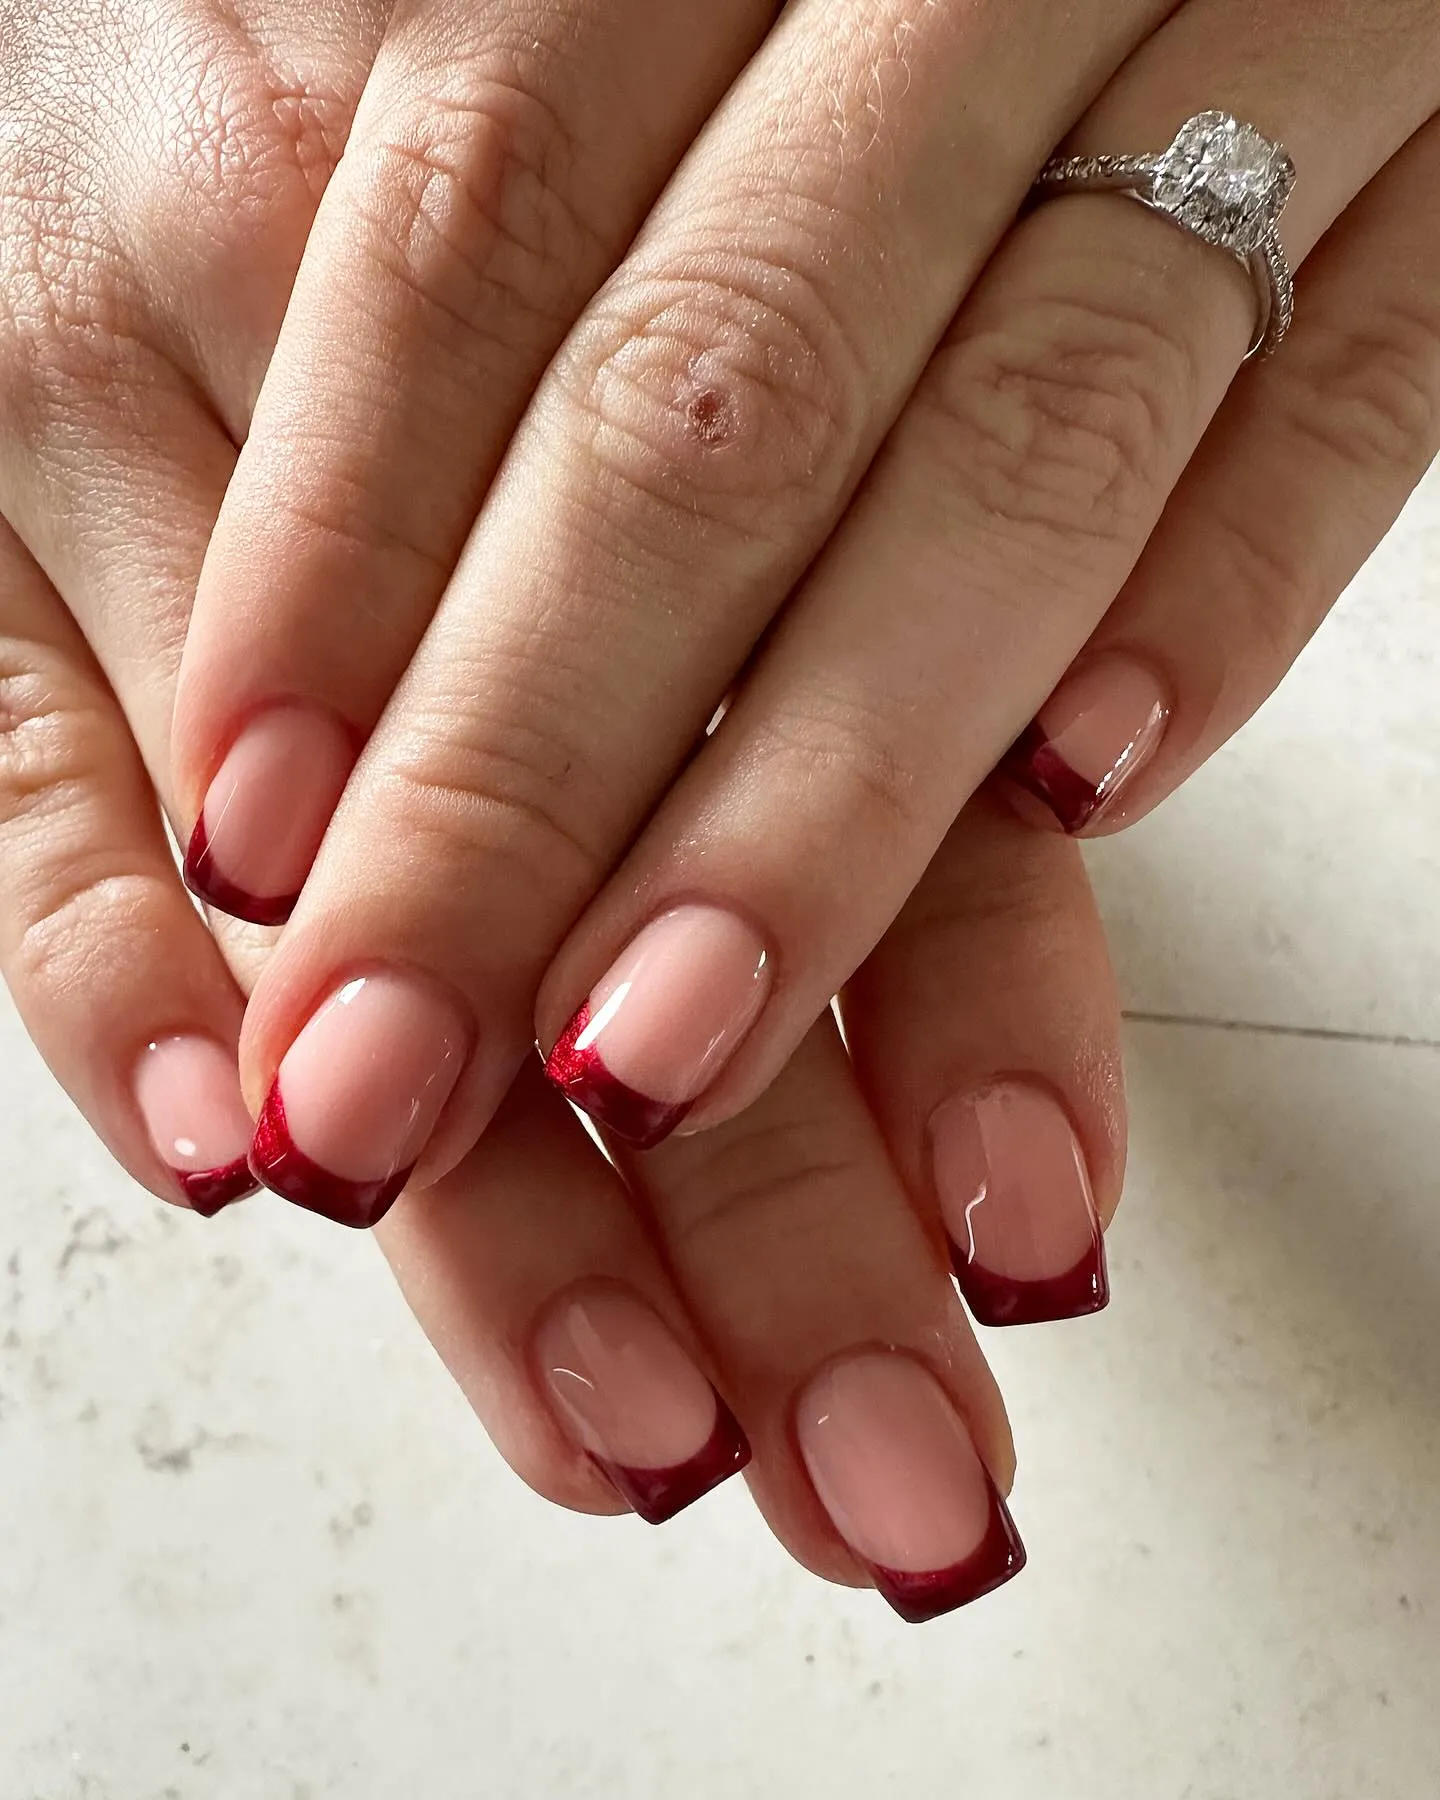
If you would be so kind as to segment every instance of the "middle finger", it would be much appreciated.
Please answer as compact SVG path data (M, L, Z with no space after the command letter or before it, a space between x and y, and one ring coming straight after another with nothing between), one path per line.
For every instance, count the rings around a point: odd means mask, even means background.
M318 1120L374 1105L409 1160L438 1126L427 1170L453 1162L484 1124L532 1033L530 1006L543 963L697 737L714 699L826 534L1049 147L1165 5L1085 0L1072 17L1073 40L1057 41L1040 0L1005 9L920 7L907 0L838 8L817 1L793 7L671 188L633 255L575 332L533 405L440 610L351 785L289 933L252 1003L246 1053L250 1092ZM357 967L405 972L407 1003L348 1015L326 1004ZM744 926L710 933L699 952L711 981L760 964ZM403 1085L378 1083L376 1051L394 1029L421 1048ZM695 1056L690 1042L670 1046L677 1064ZM1019 117L998 96L1026 94Z

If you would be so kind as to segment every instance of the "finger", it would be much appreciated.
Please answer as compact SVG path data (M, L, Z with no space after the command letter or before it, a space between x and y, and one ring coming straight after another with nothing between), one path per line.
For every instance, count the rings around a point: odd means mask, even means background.
M1440 122L1430 122L1341 215L1306 267L1301 310L1279 356L1248 368L1200 446L1132 576L1066 677L1005 761L1005 774L1020 792L1044 804L1030 811L1071 831L1107 832L1139 819L1200 766L1265 700L1389 527L1440 445Z
M750 1102L894 917L966 798L1005 752L1117 594L1232 379L1255 323L1249 277L1230 257L1120 195L1054 199L1017 226L972 294L844 523L781 622L743 691L558 958L543 987L537 1023L568 1092L602 1118L636 1092L666 1107L653 1129L708 1125ZM1265 119L1291 149L1302 175L1286 218L1298 258L1440 97L1439 60L1420 59L1398 14L1388 35L1345 15L1371 58L1377 105L1357 111L1333 56L1265 27L1239 0L1194 0L1134 56L1079 132L1080 151L1166 145L1197 66L1243 117ZM721 920L744 925L750 961L711 948Z
M695 11L657 0L473 5L467 0L417 0L397 8L315 223L263 392L201 579L177 712L177 771L189 818L197 822L186 867L191 887L229 912L266 924L288 916L357 752L420 638L532 389L582 307L619 258L673 163L774 15L770 0L730 0Z
M151 1192L208 1216L256 1188L245 1161L251 1124L240 1093L235 1057L241 999L179 881L156 805L125 721L60 598L6 524L0 521L0 972L32 1037L57 1078L119 1161Z
M1000 1398L947 1277L938 1234L926 1229L897 1178L858 1091L832 1020L818 1025L773 1089L750 1112L702 1139L676 1140L647 1157L621 1152L622 1165L655 1214L668 1261L755 1448L750 1486L777 1537L806 1565L833 1580L869 1579L902 1616L916 1623L978 1598L1018 1573L1025 1556L1000 1494L1011 1486L1013 1455Z
M448 1165L475 1138L533 1033L534 987L556 943L702 730L720 690L827 531L955 304L1021 197L1047 146L1155 10L1086 2L1072 43L1031 55L1041 9L1003 15L886 3L861 33L851 12L815 4L791 9L657 209L631 258L576 330L543 385L445 599L355 776L301 905L252 1002L242 1052L253 1102L304 1084L309 1153L318 1163L341 1148L320 1121L363 1109L377 1122L369 1167L399 1172L430 1143L422 1179ZM911 90L875 156L854 153L875 132L875 52L892 33ZM330 1005L355 970L405 971L404 1016L378 1005L364 1017ZM1034 108L1013 131L962 110L964 98L1023 79ZM369 1070L394 1033L417 1047L404 1081L380 1095ZM750 953L745 935L722 927L713 947L724 977ZM851 215L866 223L832 256L831 233Z
M59 285L20 299L0 278L11 311L0 322L0 416L6 428L0 459L0 510L62 599L120 704L155 789L167 803L171 792L168 749L175 683L198 568L235 458L233 444L186 377L153 342L143 305L116 267L60 235L53 252L74 262L78 284L110 291L115 322L82 313L79 327L67 310L75 303Z
M1126 1152L1119 1007L1103 931L1078 849L1056 834L1035 833L986 789L968 805L894 925L848 987L842 1000L846 1035L862 1089L907 1187L935 1208L949 1236L954 1271L975 1319L985 1325L1014 1325L1085 1316L1103 1308L1110 1292L1102 1232L1118 1205Z
M623 1186L563 1103L546 1087L537 1064L528 1062L490 1130L471 1156L438 1186L405 1196L378 1234L408 1301L502 1455L530 1486L557 1503L590 1512L634 1511L659 1524L744 1467L750 1455L744 1434L713 1384L711 1364Z

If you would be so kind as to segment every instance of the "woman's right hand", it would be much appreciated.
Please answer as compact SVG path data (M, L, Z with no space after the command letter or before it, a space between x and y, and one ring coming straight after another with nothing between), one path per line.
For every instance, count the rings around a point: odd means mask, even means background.
M911 1617L955 1606L1015 1570L1018 1555L998 1503L1014 1464L1000 1397L947 1277L947 1226L976 1315L996 1323L1094 1308L1104 1297L1095 1220L1114 1211L1123 1153L1116 1006L1092 901L1073 844L1035 834L983 799L957 825L917 894L846 996L850 1062L827 1018L760 1104L715 1131L610 1168L532 1066L476 1149L440 1186L402 1199L380 1233L417 1313L506 1457L538 1490L571 1507L666 1514L738 1468L753 1444L752 1486L775 1532L802 1561L834 1580L875 1581ZM230 940L237 981L182 890L154 796L170 811L168 722L196 578L326 178L339 152L387 9L352 9L334 30L310 7L148 8L142 26L95 0L0 14L0 620L0 964L23 1018L56 1074L124 1165L157 1195L182 1200L185 1177L233 1171L250 1128L235 1087L234 1046L244 989L266 952L263 938Z

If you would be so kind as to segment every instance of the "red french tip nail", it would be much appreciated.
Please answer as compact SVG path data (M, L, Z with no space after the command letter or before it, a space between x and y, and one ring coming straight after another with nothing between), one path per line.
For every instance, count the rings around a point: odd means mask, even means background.
M1097 1314L1108 1305L1110 1294L1104 1239L1097 1233L1089 1250L1072 1269L1056 1277L1023 1281L1008 1279L989 1272L952 1245L952 1268L974 1321L986 1327L1003 1327L1062 1321Z
M591 1461L605 1474L638 1516L653 1525L663 1524L746 1467L751 1459L751 1448L740 1425L728 1408L717 1399L717 1420L711 1438L700 1452L683 1464L661 1469L627 1468L592 1454Z
M291 917L299 898L298 892L280 896L257 896L229 881L217 867L211 851L202 814L192 834L182 868L184 883L198 898L230 916L253 924L271 926L284 924Z
M1026 1551L1000 1493L992 1488L990 1520L986 1534L978 1548L962 1562L944 1570L910 1573L868 1565L880 1594L901 1618L912 1624L924 1623L954 1611L990 1593L1018 1575L1026 1565Z
M247 1158L242 1157L224 1166L204 1171L183 1171L173 1168L171 1173L187 1199L192 1210L204 1218L212 1217L231 1204L256 1192L259 1184L249 1167Z
M545 1068L548 1078L566 1097L602 1127L637 1149L652 1149L671 1134L689 1111L691 1104L656 1101L616 1080L602 1062L598 1045L577 1046L591 1018L588 1002L576 1012L547 1058Z
M352 1229L368 1229L381 1219L402 1192L414 1165L410 1165L379 1181L358 1181L340 1177L320 1166L295 1146L288 1129L278 1082L273 1085L261 1111L248 1159L250 1171L266 1188L297 1205Z
M1038 722L1032 722L1008 753L1002 764L1002 773L1047 806L1068 834L1079 832L1091 821L1101 805L1102 790L1070 767L1045 735Z

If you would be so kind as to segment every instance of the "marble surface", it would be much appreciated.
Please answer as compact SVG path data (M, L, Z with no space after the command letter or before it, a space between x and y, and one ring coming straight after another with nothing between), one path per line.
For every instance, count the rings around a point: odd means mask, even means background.
M954 1621L911 1631L868 1596L827 1589L789 1564L734 1485L665 1530L568 1517L541 1505L502 1467L413 1326L372 1246L277 1205L229 1214L199 1236L112 1170L0 1007L0 1121L8 1171L0 1231L0 1791L10 1800L675 1800L807 1795L1037 1800L1425 1800L1440 1763L1440 1223L1440 738L1440 473L1434 475L1276 700L1182 797L1094 858L1127 994L1135 1144L1127 1200L1112 1237L1116 1302L1101 1322L990 1338L1021 1444L1016 1506L1033 1558L1026 1578Z

